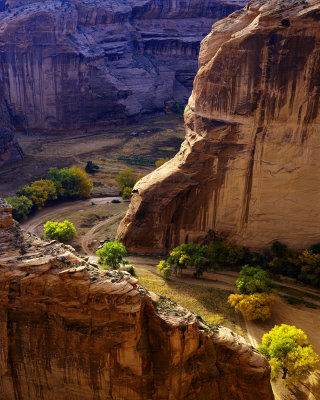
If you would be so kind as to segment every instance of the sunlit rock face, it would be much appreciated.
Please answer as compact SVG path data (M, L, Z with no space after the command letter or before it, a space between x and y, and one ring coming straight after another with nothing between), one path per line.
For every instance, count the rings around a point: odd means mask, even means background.
M311 0L306 4L289 5L280 1L252 2L244 9L215 24L211 32L202 42L200 54L200 66L185 115L186 139L176 157L137 183L128 212L119 229L119 235L130 250L141 252L165 252L182 242L201 241L216 237L224 238L255 250L268 247L273 240L280 240L297 250L320 241L319 225L320 221L320 126L319 107L320 85L320 2Z
M270 368L266 360L242 338L225 328L210 329L201 318L177 305L162 299L162 306L158 307L159 297L151 294L137 284L137 280L126 272L104 271L74 255L72 248L55 242L45 242L33 235L23 232L16 223L2 224L2 210L10 216L10 207L0 199L0 400L7 400L151 400L185 400L240 400L274 400L270 385Z
M82 0L54 1L9 0L0 2L0 78L4 85L6 101L11 108L16 129L26 129L31 132L68 131L78 129L94 129L135 120L142 115L164 111L166 101L187 101L198 66L197 60L200 42L210 30L212 24L245 4L245 0L189 0L185 1L147 0Z

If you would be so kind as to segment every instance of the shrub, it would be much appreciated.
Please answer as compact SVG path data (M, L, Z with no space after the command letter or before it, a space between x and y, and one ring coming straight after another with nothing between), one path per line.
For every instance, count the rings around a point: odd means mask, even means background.
M134 266L131 265L127 267L127 272L131 274L132 276L136 276L136 272Z
M123 200L125 200L130 199L132 191L132 188L130 187L125 187L124 189L123 187L122 193L121 195Z
M250 295L240 294L231 294L228 299L228 303L244 316L245 319L249 320L253 320L260 319L263 321L271 317L271 309L273 305L274 301L274 296L270 294L266 293L255 293Z
M271 368L271 376L273 380L277 379L282 373L282 379L286 379L286 385L289 386L296 382L304 381L312 372L316 370L319 359L318 355L313 351L312 347L308 341L306 335L302 330L290 325L283 324L280 326L276 326L268 333L263 335L262 339L262 343L258 348L261 353L266 357L270 364Z
M315 254L310 250L304 250L301 255L299 255L298 259L298 263L301 269L299 277L303 282L310 283L316 287L320 287L320 254Z
M240 277L236 281L236 285L240 294L246 294L263 293L263 292L267 293L271 292L272 288L272 283L268 273L260 267L254 267L247 265L242 268L240 273Z
M279 258L283 257L287 255L288 251L287 245L278 241L274 241L272 244L271 249L274 255Z
M87 161L86 167L85 168L85 172L88 173L92 174L98 170L99 168L99 166L91 161Z
M171 265L166 262L167 261L162 260L157 266L159 273L162 274L165 279L169 279L171 275L172 271L171 269Z
M14 219L21 221L28 215L29 215L33 206L33 204L32 200L25 196L12 196L14 197L7 198L8 203L12 205L12 211Z
M124 259L123 259L127 254L126 250L123 244L117 241L112 241L114 242L108 242L103 244L103 247L97 250L96 253L99 257L99 258L98 262L113 269L117 269L120 267L121 263L124 263Z
M170 160L169 158L161 158L155 162L156 169L157 168L158 168Z
M64 243L69 241L73 239L76 235L76 230L73 224L67 220L60 222L47 221L45 225L44 224L44 229L45 237L49 239L56 240L57 240Z
M315 254L320 254L320 243L317 243L310 247L310 250Z
M18 196L24 196L29 198L38 209L41 209L45 205L47 201L52 200L57 200L57 194L56 187L51 180L39 180L34 182L29 186L27 186L19 190L17 193Z
M123 191L125 187L129 188L133 188L138 179L137 175L134 174L132 168L127 168L122 171L119 172L115 178L116 181L118 185L118 190Z

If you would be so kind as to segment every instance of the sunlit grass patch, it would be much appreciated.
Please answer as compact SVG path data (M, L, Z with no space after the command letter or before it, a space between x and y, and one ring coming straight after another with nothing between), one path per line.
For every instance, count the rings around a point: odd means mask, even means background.
M184 307L200 315L206 321L211 324L217 324L225 326L231 329L241 335L245 335L240 325L240 316L228 305L227 300L231 292L217 288L213 288L181 282L167 281L156 274L141 268L136 268L137 277L141 285L150 291L169 298L175 301Z

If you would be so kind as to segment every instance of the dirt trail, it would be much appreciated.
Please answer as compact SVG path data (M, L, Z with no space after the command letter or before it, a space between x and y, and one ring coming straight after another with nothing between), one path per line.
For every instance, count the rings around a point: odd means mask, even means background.
M109 203L113 200L117 200L122 201L121 197L104 197L100 198L92 198L84 200L80 200L59 204L38 211L35 215L31 216L28 220L21 224L21 228L31 233L37 233L37 228L41 225L43 225L43 222L55 216L56 214L70 210L74 210L77 206L85 206L89 205L93 202L98 205Z
M103 228L106 228L107 226L112 224L118 220L120 221L125 215L126 212L122 212L104 220L99 223L90 229L86 234L82 236L81 243L82 250L83 250L85 254L89 255L94 253L90 247L90 245L94 239L96 234Z

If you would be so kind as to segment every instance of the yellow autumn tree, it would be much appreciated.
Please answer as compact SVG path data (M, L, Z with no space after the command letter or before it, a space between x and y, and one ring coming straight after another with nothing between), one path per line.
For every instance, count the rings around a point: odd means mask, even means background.
M250 295L240 294L231 294L228 299L228 303L244 316L245 319L249 320L253 320L260 319L263 321L271 317L271 311L274 301L274 296L270 294L266 293L255 293Z
M302 381L309 377L311 373L317 369L319 361L319 357L314 351L311 344L308 341L307 336L302 330L290 325L283 324L280 326L276 326L262 337L262 344L258 346L258 350L266 357L270 364L271 368L271 376L272 380L276 380L280 375L285 381L285 385L290 386L294 383Z
M73 172L77 179L78 185L77 187L79 196L81 198L86 198L90 197L93 184L92 182L85 171L80 168L74 166L69 170Z

